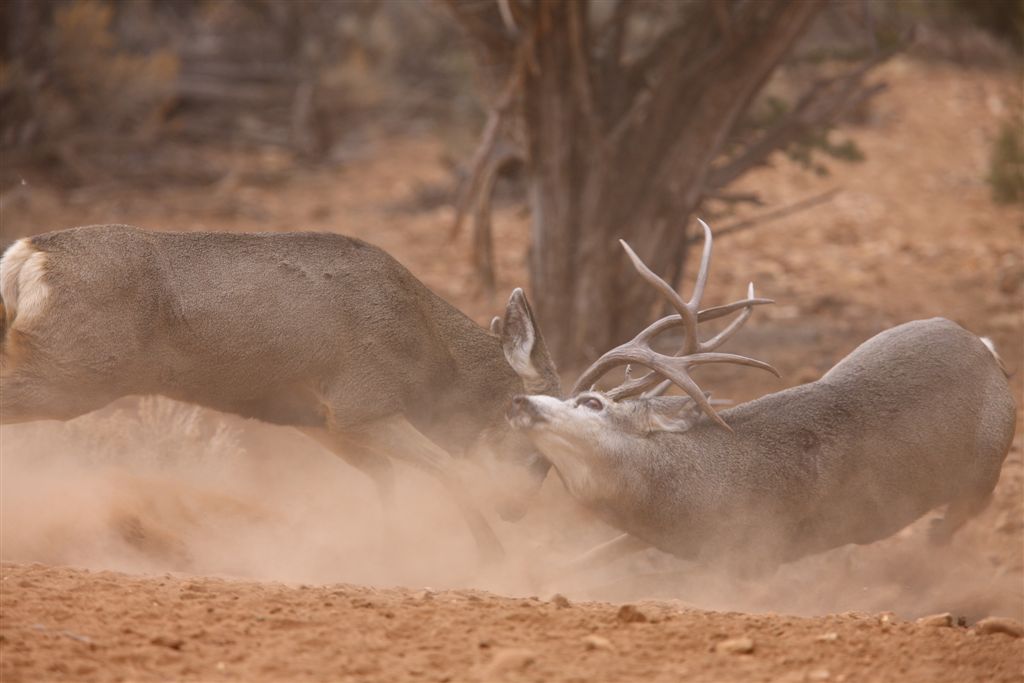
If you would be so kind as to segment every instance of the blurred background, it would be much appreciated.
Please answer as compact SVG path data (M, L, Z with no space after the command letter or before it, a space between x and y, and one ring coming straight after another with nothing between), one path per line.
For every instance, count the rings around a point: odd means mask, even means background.
M91 223L129 223L156 230L335 231L361 237L388 250L432 288L483 325L500 310L513 286L527 287L549 344L566 376L653 319L660 304L624 259L615 240L625 237L654 270L688 293L697 215L717 232L708 306L742 297L749 279L777 305L758 309L731 350L769 360L784 373L783 382L731 368L709 368L701 382L718 396L743 400L816 378L859 343L890 325L940 314L994 340L1007 361L1020 404L1024 327L1024 0L830 0L826 1L484 0L294 2L289 0L6 0L0 4L0 151L0 247L21 236ZM120 405L63 431L52 452L149 453L230 436L230 453L303 450L257 425L153 403ZM1015 615L1023 604L1024 473L1019 435L991 509L965 533L965 565L941 565L951 586L969 575ZM197 550L178 552L199 517L216 521L225 508L198 504L185 523L174 505L140 508L127 515L169 535L167 563L195 561ZM34 526L6 526L7 555L66 561L77 546L38 546ZM566 548L607 532L578 533L583 514L560 501L578 523L552 528L549 511L526 520ZM128 555L154 553L105 508L96 521ZM885 580L906 583L898 553L873 566ZM33 496L11 497L12 490L52 480L6 477L6 511ZM331 552L325 576L366 579ZM352 513L342 508L295 513L303 521ZM32 444L29 427L8 433L7 444ZM33 517L36 526L62 522Z

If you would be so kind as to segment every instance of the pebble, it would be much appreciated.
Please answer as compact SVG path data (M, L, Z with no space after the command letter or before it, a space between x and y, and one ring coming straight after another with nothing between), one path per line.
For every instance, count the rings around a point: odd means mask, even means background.
M594 634L583 637L583 644L587 650L604 650L609 651L614 650L610 640L601 636Z
M625 623L643 623L649 621L648 615L644 613L641 609L634 605L630 604L625 604L620 607L617 614L618 621Z
M822 642L832 642L837 641L839 637L838 633L834 632L829 632L815 637L815 641Z
M184 644L183 639L164 636L158 636L149 641L154 645L166 647L175 650L181 650Z
M755 644L751 638L745 637L739 637L726 640L720 642L715 645L715 652L734 654L748 654L754 652Z
M551 597L549 601L558 608L560 609L571 608L571 602L563 594L557 593Z
M920 626L931 627L951 627L954 622L952 615L948 613L935 614L922 617L917 619L915 623Z
M524 671L536 662L536 654L531 650L519 648L505 648L496 650L491 660L483 672L482 680L502 680L506 675Z
M825 669L816 669L808 672L806 676L806 681L825 681L830 680L831 674L829 670Z
M888 612L882 612L877 615L880 624L885 625L893 625L898 622L895 613L887 611Z
M999 617L988 617L978 621L975 625L975 629L979 634L986 635L1001 633L1017 638L1024 637L1024 625L1017 621L1009 618Z

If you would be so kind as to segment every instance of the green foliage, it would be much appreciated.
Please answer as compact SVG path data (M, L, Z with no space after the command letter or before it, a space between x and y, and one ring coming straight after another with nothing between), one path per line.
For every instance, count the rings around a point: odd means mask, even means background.
M987 179L994 200L999 203L1024 202L1024 136L1020 120L1012 120L1004 123L997 138L993 142Z

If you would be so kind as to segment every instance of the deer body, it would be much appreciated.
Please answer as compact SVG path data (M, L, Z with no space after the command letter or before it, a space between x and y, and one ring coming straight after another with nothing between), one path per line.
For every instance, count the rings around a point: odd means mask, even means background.
M605 416L567 402L536 398L537 422L524 420L538 447L549 458L576 496L610 524L669 553L688 558L785 562L849 543L866 544L889 536L934 508L949 505L944 536L984 507L997 481L1014 433L1015 407L1006 379L992 354L976 336L942 318L899 325L868 340L816 382L781 391L722 412L731 433L704 417L686 431L647 431L629 403L605 405Z
M508 429L503 417L508 398L528 387L543 392L558 392L558 380L521 291L512 296L501 335L485 331L436 295L384 251L355 239L327 233L232 234L147 232L126 226L91 226L41 235L14 243L0 262L0 287L6 312L2 356L3 390L0 419L5 423L39 419L70 419L128 394L160 394L230 413L303 429L389 489L390 475L385 452L447 477L447 454L458 455L484 445L506 450L536 468L532 446Z
M746 300L711 309L699 310L710 262L711 232L705 224L705 250L692 299L685 301L623 244L639 274L657 288L679 313L655 322L629 342L607 352L580 376L571 398L564 401L548 396L523 396L513 399L509 417L553 464L570 492L597 515L629 535L588 554L606 560L649 544L678 556L751 568L771 566L850 543L867 544L891 535L933 509L946 505L945 516L930 530L933 541L946 542L965 521L986 507L1015 433L1016 409L1002 364L989 344L954 323L940 318L912 322L884 331L862 344L818 381L775 393L719 413L689 375L690 368L712 362L738 363L775 372L763 362L716 351L747 319L753 306L771 301L754 298L752 284ZM602 394L591 386L610 368L629 363L645 367L651 372L636 379L627 371L624 383ZM653 350L652 337L672 327L683 327L683 349L672 357ZM697 323L739 310L743 311L724 331L704 342L697 338ZM660 396L670 383L679 386L688 396Z

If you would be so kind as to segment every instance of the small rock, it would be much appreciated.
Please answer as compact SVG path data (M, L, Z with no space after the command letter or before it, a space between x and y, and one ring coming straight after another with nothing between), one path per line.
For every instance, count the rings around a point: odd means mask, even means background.
M614 650L611 643L607 638L594 634L583 637L583 644L587 650L604 650L609 651Z
M181 650L184 644L183 639L164 636L158 636L149 641L154 645L166 647L175 650Z
M625 604L620 607L617 614L618 621L625 623L643 623L649 621L648 615L636 606L631 604Z
M826 669L816 669L808 672L806 676L806 681L828 681L831 677L831 673Z
M734 654L748 654L753 652L755 647L754 641L750 638L746 637L740 637L721 641L715 645L715 652Z
M832 642L837 641L839 637L838 633L834 632L829 632L818 636L813 640L820 642Z
M975 625L975 629L979 634L986 635L1000 633L1008 635L1017 638L1024 637L1024 625L1017 621L1009 618L999 617L988 617L979 621Z
M954 622L952 614L947 612L948 613L935 614L922 617L917 619L915 623L920 626L931 627L952 627Z
M413 594L414 599L421 601L429 601L433 600L435 593L428 588L425 588Z
M563 594L557 593L551 597L549 601L558 608L560 609L571 608L571 603Z
M482 672L482 679L491 681L504 679L507 675L523 671L532 666L536 659L536 654L532 650L517 648L506 648L496 650L491 660Z

